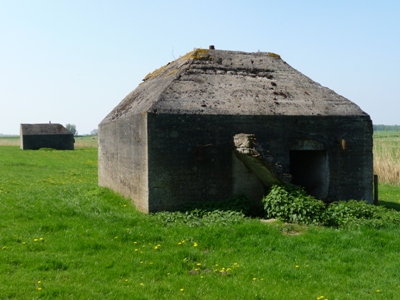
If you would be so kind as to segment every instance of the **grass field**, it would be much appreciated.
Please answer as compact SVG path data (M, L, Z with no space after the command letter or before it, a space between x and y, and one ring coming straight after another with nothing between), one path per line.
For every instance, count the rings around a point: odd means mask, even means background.
M0 299L381 299L400 299L400 228L390 226L380 229L361 227L349 230L277 223L263 223L259 220L223 214L213 222L189 222L187 226L181 222L164 222L156 215L145 215L137 212L128 200L108 190L97 186L97 149L88 147L67 151L40 150L36 151L21 151L18 146L0 146ZM400 210L400 187L390 184L380 185L380 204Z
M96 147L98 142L97 136L79 136L75 137L75 142L74 146L77 148ZM0 136L0 146L19 146L20 144L20 137L18 136Z

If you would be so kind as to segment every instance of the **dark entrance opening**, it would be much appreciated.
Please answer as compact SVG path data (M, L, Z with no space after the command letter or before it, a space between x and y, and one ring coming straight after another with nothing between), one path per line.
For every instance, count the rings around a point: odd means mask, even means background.
M327 152L323 150L297 150L295 151L290 151L290 170L292 177L292 182L297 185L304 187L307 193L319 199L323 200L328 196L329 178L329 172Z

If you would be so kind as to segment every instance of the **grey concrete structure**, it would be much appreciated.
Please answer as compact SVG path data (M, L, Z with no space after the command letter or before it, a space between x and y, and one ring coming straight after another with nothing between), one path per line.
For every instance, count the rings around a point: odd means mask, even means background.
M20 124L20 148L24 150L36 150L42 148L51 148L59 150L74 150L74 137L72 133L61 124L44 123L42 124Z
M259 52L253 53L207 49L197 49L147 75L142 83L119 103L99 124L99 184L110 188L130 198L141 212L150 212L179 209L190 201L219 200L238 195L246 195L251 202L258 204L269 187L234 154L234 136L241 133L255 135L257 151L274 169L279 178L285 178L305 187L309 193L327 202L350 199L372 201L373 162L372 157L372 123L370 117L354 103L313 81L290 66L276 54Z

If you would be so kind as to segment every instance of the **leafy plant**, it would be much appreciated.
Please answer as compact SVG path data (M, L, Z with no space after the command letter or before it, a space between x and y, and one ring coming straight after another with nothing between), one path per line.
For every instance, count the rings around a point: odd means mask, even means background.
M277 218L286 222L302 224L315 224L336 227L343 227L366 226L377 228L400 224L400 214L393 210L378 206L374 206L363 201L359 201L353 200L336 202L326 205L320 200L306 194L304 190L298 187L288 186L276 186L272 187L270 193L262 199L267 218Z
M321 201L316 199L311 196L306 194L305 191L298 187L292 186L282 186L274 185L268 195L262 199L267 218L277 218L287 222L303 224L323 224L323 213L325 209L325 204Z

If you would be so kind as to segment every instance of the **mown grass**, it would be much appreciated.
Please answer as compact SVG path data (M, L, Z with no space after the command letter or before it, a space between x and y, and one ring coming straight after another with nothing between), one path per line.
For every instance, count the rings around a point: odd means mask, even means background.
M400 259L400 229L393 226L383 229L361 227L351 230L276 223L263 223L256 219L230 217L222 213L223 219L190 227L180 222L165 223L156 215L145 215L137 212L128 200L106 189L97 186L97 148L81 148L74 151L23 151L13 145L0 148L0 299L379 299L398 299L400 295ZM399 188L387 184L379 193L386 206L400 206Z

